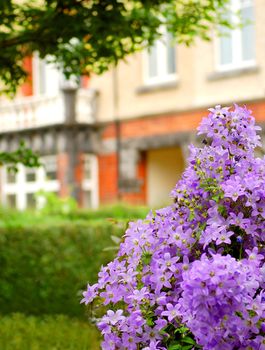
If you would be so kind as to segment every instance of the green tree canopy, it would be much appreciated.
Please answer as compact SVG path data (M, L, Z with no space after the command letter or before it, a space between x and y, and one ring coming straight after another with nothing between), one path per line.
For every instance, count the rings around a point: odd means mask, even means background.
M34 52L38 52L40 57L56 63L68 78L72 75L78 76L92 72L99 74L107 70L112 65L132 53L152 45L160 35L161 24L165 25L177 40L182 43L191 44L196 36L209 40L209 30L216 25L228 25L224 16L228 0L0 0L0 79L2 83L2 93L15 93L16 89L23 81L27 74L23 68L23 59Z

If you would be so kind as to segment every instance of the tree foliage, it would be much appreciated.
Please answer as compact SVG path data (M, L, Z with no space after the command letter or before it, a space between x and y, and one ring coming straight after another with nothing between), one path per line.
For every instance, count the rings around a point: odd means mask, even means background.
M17 169L18 164L22 164L27 167L37 167L41 166L38 155L31 150L30 148L26 147L25 143L21 142L18 149L14 151L8 152L0 152L0 166L4 166L3 165L7 166L8 171L13 172L18 172L18 167Z
M3 85L2 92L14 94L18 85L22 83L27 74L23 67L23 59L34 52L38 52L40 57L53 62L62 69L66 77L94 73L99 74L107 70L111 64L116 64L127 55L152 45L160 35L161 24L165 26L180 43L191 44L197 36L209 40L209 32L213 25L228 25L224 16L228 0L69 0L0 0L0 75Z

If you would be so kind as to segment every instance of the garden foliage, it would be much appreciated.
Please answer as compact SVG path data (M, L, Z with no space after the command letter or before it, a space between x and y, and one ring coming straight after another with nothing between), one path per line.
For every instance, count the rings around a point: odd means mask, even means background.
M227 350L265 350L265 296L263 290L265 286L264 242L265 238L265 158L255 158L254 149L260 145L260 138L256 132L259 128L249 110L235 105L233 109L217 107L210 110L209 116L203 120L199 128L199 135L204 135L203 146L198 148L191 145L187 169L172 192L174 204L151 213L144 219L130 224L121 243L117 257L100 271L97 283L88 287L81 302L94 303L95 317L99 317L98 326L104 338L102 348L108 350L122 349L126 350L141 349L147 350L164 349L174 350L181 349ZM103 304L107 307L104 316L97 314L97 305Z
M99 349L99 336L97 330L88 325L86 321L77 320L63 315L52 315L39 317L33 316L27 316L20 314L15 314L11 315L1 316L0 321L0 349L3 350L95 350Z
M113 251L104 251L104 247L114 245L109 235L120 235L121 229L109 223L71 222L65 220L57 225L48 218L46 224L40 217L38 225L35 218L35 224L30 226L17 222L15 226L0 227L0 279L1 283L0 294L0 314L6 314L17 312L34 315L53 314L61 314L84 318L84 310L79 303L81 291L85 286L86 280L96 281L97 272L101 264L105 264L113 258Z

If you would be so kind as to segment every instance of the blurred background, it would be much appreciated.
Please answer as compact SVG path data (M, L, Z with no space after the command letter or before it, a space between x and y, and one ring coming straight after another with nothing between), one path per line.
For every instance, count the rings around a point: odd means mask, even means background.
M184 169L188 151L187 146L195 140L196 129L202 117L207 115L207 109L219 104L230 106L233 102L245 104L252 110L258 122L263 122L265 106L265 49L264 2L260 0L234 0L231 5L234 12L241 10L245 26L233 29L223 29L223 36L212 33L210 43L199 39L190 47L174 44L169 33L164 29L161 39L157 40L151 49L134 54L103 75L81 76L79 80L66 80L61 72L36 54L25 59L24 64L29 74L29 79L19 90L15 99L11 101L2 99L0 106L0 151L14 150L22 139L33 151L39 153L44 166L37 169L26 169L22 165L16 175L9 174L3 169L1 176L1 201L3 205L19 209L33 208L37 205L34 194L40 190L55 193L62 197L70 196L76 200L80 207L93 208L120 201L132 204L148 205L152 207L170 203L169 194Z
M99 337L96 329L87 322L88 310L78 304L87 281L95 282L100 266L108 262L115 255L118 240L131 220L145 217L149 209L166 205L172 202L169 194L185 168L189 143L197 144L196 129L202 117L207 116L207 109L219 104L229 106L233 103L246 104L252 111L258 123L262 125L265 121L265 5L264 0L232 0L231 7L234 13L240 11L246 24L232 29L224 29L221 37L212 30L210 42L197 38L194 45L188 46L174 43L170 34L162 28L162 35L150 49L135 53L102 75L82 76L78 79L65 79L60 70L35 54L24 59L23 64L30 77L19 89L13 101L1 96L0 105L0 152L15 151L22 140L31 149L39 154L42 166L29 168L19 163L17 172L10 172L4 165L0 170L0 196L2 208L0 214L0 350L76 349L99 349ZM233 23L234 17L231 11L227 18Z

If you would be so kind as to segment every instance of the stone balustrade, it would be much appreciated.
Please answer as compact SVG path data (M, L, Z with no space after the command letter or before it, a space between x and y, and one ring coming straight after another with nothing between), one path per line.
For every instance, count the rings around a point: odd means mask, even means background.
M63 124L67 122L67 110L69 107L69 101L67 101L68 95L62 90L57 96L33 96L17 98L17 99L9 101L1 101L0 106L0 133L15 131L17 132L22 130L36 128L56 124ZM79 89L73 92L73 98L71 102L73 109L73 115L71 119L76 123L84 123L91 124L95 121L96 107L96 91L92 89Z

